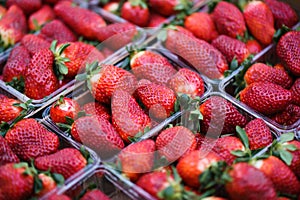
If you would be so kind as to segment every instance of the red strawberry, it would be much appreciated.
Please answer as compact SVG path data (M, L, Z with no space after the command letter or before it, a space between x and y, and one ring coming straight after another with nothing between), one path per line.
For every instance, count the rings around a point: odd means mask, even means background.
M52 105L50 109L50 117L54 123L67 123L66 118L67 117L74 119L78 118L77 117L77 115L80 110L80 106L75 100L61 96L57 102Z
M177 12L176 9L178 10L179 7L185 7L189 6L187 4L191 2L190 0L185 1L171 0L163 0L165 1L157 0L149 0L149 6L154 10L160 14L167 17L173 15Z
M213 19L216 25L217 30L220 34L224 34L233 38L235 38L239 35L240 36L244 36L244 32L246 31L246 26L243 15L239 9L234 5L231 3L224 1L220 1L217 5L213 11L212 16Z
M156 147L161 157L165 157L168 162L172 162L175 161L181 157L196 149L197 144L195 136L190 130L182 126L177 126L175 127L169 128L161 132L158 136L156 140Z
M277 199L276 192L270 179L263 173L254 167L246 163L238 163L233 165L233 169L229 173L232 180L225 185L227 192L231 200L238 200L242 197L249 200L262 199Z
M152 140L148 139L137 143L132 144L123 149L119 155L118 158L121 164L122 168L122 172L126 174L126 176L131 179L129 180L135 181L139 174L148 172L152 169L154 161L155 142Z
M41 181L42 183L42 187L41 191L38 192L36 196L38 197L42 197L51 191L56 188L57 185L55 181L52 177L42 173L38 175L38 177Z
M137 94L139 98L145 106L149 111L149 115L157 119L163 120L164 119L170 116L173 111L174 111L174 107L176 100L176 96L174 92L169 88L165 86L154 84L156 83L148 83L150 84L145 84L138 87L137 90Z
M247 41L246 44L246 48L248 49L249 53L254 55L259 53L262 49L262 47L257 40L253 39L251 39Z
M84 168L87 164L87 163L86 159L82 156L81 152L76 149L72 148L65 148L53 154L40 157L36 158L34 163L37 169L46 171L50 169L51 173L58 173L62 175L66 179L73 175L80 170Z
M270 9L264 2L260 1L253 1L248 3L244 9L244 17L247 25L250 32L258 41L264 45L267 45L271 43L275 32L274 25L274 20L273 15Z
M30 14L35 11L39 9L42 5L42 4L41 0L7 0L6 2L6 6L8 7L12 7L10 6L15 5L21 8L26 15Z
M129 137L134 137L140 133L144 133L144 129L151 127L151 121L149 117L140 107L134 98L130 94L125 91L120 90L116 90L113 95L111 106L112 112L112 121L114 126L124 141L129 142Z
M6 133L5 138L8 144L12 150L20 159L28 161L35 158L53 153L57 151L59 146L59 138L53 133L44 128L43 126L34 119L23 119L17 123Z
M89 10L75 6L70 2L63 1L56 4L54 8L55 14L60 18L73 30L78 34L83 36L88 39L93 40L99 39L98 38L99 30L102 27L106 26L106 22L103 20L101 16Z
M125 19L139 26L143 27L147 26L150 18L150 13L146 3L144 0L132 1L134 0L128 0L122 5L120 16Z
M130 66L134 75L139 79L148 79L148 80L157 84L166 85L168 81L176 72L176 71L170 62L163 56L157 53L150 51L140 51L133 56L130 61Z
M154 13L150 13L150 19L147 27L153 28L161 26L163 23L167 22L167 19L164 17L158 14Z
M197 73L191 70L184 68L182 68L168 81L168 86L172 89L178 94L183 93L181 94L186 94L194 98L197 96L200 97L204 94L205 91L204 82L200 75Z
M276 47L276 52L278 56L281 60L287 69L297 76L300 76L300 54L299 50L300 42L300 32L298 31L290 31L281 37Z
M27 49L23 46L17 46L12 50L6 63L3 69L3 74L2 72L3 77L3 81L8 82L12 81L14 77L18 78L19 80L22 75L24 77L25 72L30 62L30 55Z
M297 150L289 152L292 154L293 158L290 166L289 167L294 173L298 178L299 180L300 176L300 142L295 140L287 143L290 144L294 145L297 149Z
M84 196L79 199L81 200L109 200L111 199L98 189L93 189L95 190L91 190L85 193Z
M105 120L109 121L111 120L111 115L109 109L104 105L100 103L96 102L92 102L85 104L82 108L84 112L88 115L95 115L103 119L107 119Z
M41 30L39 36L48 41L48 42L52 42L53 40L57 40L58 42L58 44L68 42L74 42L78 39L77 38L73 32L63 23L59 20L54 20L49 23L46 24Z
M119 3L117 2L109 2L103 6L103 9L109 12L113 13L117 12L119 7Z
M279 124L287 126L292 125L297 122L300 118L300 106L295 105L291 104L285 108L285 110L279 113L278 113L272 117L273 120Z
M293 100L292 98L293 103L299 106L300 106L300 78L298 78L294 83L292 86L290 90L292 94L292 96Z
M197 38L210 42L218 36L218 32L217 32L213 21L210 15L206 13L198 12L196 13L194 13L185 18L184 27L191 31ZM201 22L201 23L198 22L202 21Z
M282 24L291 28L298 22L298 18L297 14L289 4L281 1L273 0L265 0L265 2L268 6L272 12L274 17L276 30L282 27Z
M47 41L41 38L36 35L31 34L27 34L22 38L21 43L30 53L32 57L35 53L36 53L40 51L42 49L49 49L50 47L50 43Z
M20 41L25 34L27 30L26 18L22 10L18 7L14 5L9 8L7 12L1 20L0 23L0 33L2 45L5 49L11 45L13 45Z
M293 194L298 195L300 192L300 183L299 181L293 172L289 169L287 165L283 164L285 163L276 157L272 156L268 158L263 160L259 160L254 164L256 168L257 168L263 172L273 182L274 186L278 192L280 192L288 194Z
M33 176L31 175L25 174L26 167L21 167L11 163L12 164L7 164L0 167L0 182L1 186L0 191L0 198L1 200L12 199L16 200L29 199L32 194L33 190L34 183Z
M284 110L291 102L292 98L292 96L291 92L285 89L278 85L268 82L255 82L250 85L240 92L240 100L247 105L257 111L263 114L268 115L274 114Z
M245 43L242 42L236 39L229 37L225 35L220 35L214 40L213 40L211 44L216 48L226 57L227 61L227 62L231 62L235 57L240 65L250 54L245 44Z
M124 149L124 144L121 138L112 125L109 121L93 116L86 116L78 119L72 124L71 133L72 137L77 141L95 150L102 159L106 159L111 157L119 152L123 147Z
M22 103L18 100L10 98L1 98L0 101L0 122L9 122L13 120L18 117L21 113L23 109L22 107L14 105L16 104L20 104Z
M179 161L176 167L179 174L185 184L189 186L194 188L198 188L200 186L199 177L205 170L215 163L221 160L219 156L212 152L204 152L197 150L191 152L181 159Z
M50 21L52 21L55 17L55 16L54 12L50 6L46 5L44 5L44 6L34 13L30 15L30 16L28 20L28 24L29 30L40 30L42 26Z
M57 194L53 195L46 199L49 200L71 200L71 198L65 195L55 195Z
M293 82L293 80L289 75L284 69L279 69L279 68L275 66L274 68L263 63L255 63L248 69L244 76L245 81L247 85L249 85L255 82L267 81L281 86L286 89L290 88Z
M4 138L1 135L0 138L0 166L4 165L8 163L17 163L19 162L19 158L16 155L11 149Z
M216 96L213 96L208 99L202 104L201 105L199 109L203 116L203 120L201 122L201 132L206 134L208 130L211 133L220 133L224 134L228 133L232 133L235 131L235 127L238 126L244 127L246 124L246 119L231 103L224 99L220 97Z

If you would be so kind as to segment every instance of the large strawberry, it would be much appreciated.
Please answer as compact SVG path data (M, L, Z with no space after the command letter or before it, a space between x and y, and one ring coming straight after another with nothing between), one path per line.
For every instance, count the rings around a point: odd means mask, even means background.
M263 114L268 115L274 114L284 110L291 102L292 98L292 96L291 92L285 89L278 85L268 82L255 82L250 85L240 92L240 100L244 103L250 107Z
M32 56L36 53L42 49L49 49L50 47L50 43L42 38L36 35L31 34L27 34L22 38L21 43L30 53L31 57Z
M300 106L295 105L293 104L289 104L282 112L278 113L271 117L271 119L272 119L279 124L288 126L291 125L292 125L297 122L300 118Z
M141 51L135 54L134 54L130 61L130 66L134 75L139 79L147 79L152 82L159 84L166 85L168 81L176 72L175 68L172 65L165 57L157 53L150 51Z
M274 20L273 15L270 9L264 2L260 1L252 1L248 3L244 9L244 17L247 25L250 32L258 41L264 45L267 45L271 43L275 32L274 25Z
M59 146L59 138L53 133L49 131L34 119L28 118L30 119L24 119L15 124L10 130L6 133L5 138L8 144L12 150L20 159L28 161L35 158L53 153L57 151Z
M276 52L279 57L287 69L292 72L295 76L300 76L300 54L299 50L300 42L300 31L290 31L281 37L276 47Z
M234 5L231 3L224 1L220 1L217 5L213 11L212 16L213 19L216 25L217 30L220 34L224 34L229 36L235 38L239 35L240 36L244 36L244 32L246 31L246 26L243 15L239 9Z
M17 0L7 0L6 5L8 7L12 7L10 6L15 5L21 8L26 15L27 15L39 9L42 5L42 4L41 0L21 0L23 1Z
M34 163L37 169L46 171L50 169L51 172L60 174L66 179L73 175L77 172L84 168L87 164L87 162L79 150L72 148L65 148L53 154L40 157L36 158L34 162Z
M85 193L80 199L81 200L110 200L110 198L103 193L103 192L98 189L95 189L91 190Z
M19 158L16 155L11 149L4 138L1 135L0 138L0 166L4 165L8 163L17 163L19 162Z
M133 0L128 0L123 4L120 12L120 16L125 19L139 26L143 27L147 26L150 18L150 13L146 3L144 0L137 0L139 1Z
M109 109L104 105L100 103L95 101L96 102L93 102L87 103L82 106L82 110L88 115L95 115L99 117L108 120L106 121L111 121L111 114Z
M294 83L292 86L290 90L292 93L292 99L293 103L299 106L300 106L300 78L298 78Z
M34 30L32 31L40 30L43 25L44 25L55 18L55 16L54 12L50 6L46 5L45 5L42 7L37 11L35 13L31 14L28 20L28 24L29 30Z
M10 122L10 121L15 119L16 118L20 115L23 109L20 105L21 105L21 102L18 100L6 97L7 98L0 98L0 122Z

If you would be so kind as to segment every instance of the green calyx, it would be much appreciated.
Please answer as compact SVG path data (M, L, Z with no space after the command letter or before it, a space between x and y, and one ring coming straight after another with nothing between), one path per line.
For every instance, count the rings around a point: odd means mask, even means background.
M87 63L86 66L86 72L81 74L79 74L74 78L78 81L87 81L87 85L90 90L92 89L90 81L88 81L91 77L99 73L102 67L101 64L99 67L99 63L96 61L95 61L90 64Z
M288 27L284 25L282 25L282 27L275 32L273 36L273 41L277 43L277 41L278 43L281 37L282 36L288 32L292 30Z
M148 7L148 6L145 0L127 0L130 2L131 6L139 6L144 9L147 9Z
M25 87L25 81L23 76L18 77L20 78L16 77L12 77L14 78L9 82L6 82L6 85L8 85L12 87L18 91L22 93L24 93Z
M87 161L88 164L93 164L94 162L94 161L91 156L89 151L87 150L85 146L82 145L80 148L80 151L83 156Z
M70 43L68 43L62 44L58 49L57 46L57 40L54 40L51 44L50 49L52 52L55 58L54 70L55 74L58 78L59 80L63 80L64 77L67 73L68 75L68 69L65 64L66 62L70 62L70 59L62 56L63 53L65 49L69 46L70 46Z
M61 95L54 105L54 107L56 107L65 103L64 98L64 97L65 96Z

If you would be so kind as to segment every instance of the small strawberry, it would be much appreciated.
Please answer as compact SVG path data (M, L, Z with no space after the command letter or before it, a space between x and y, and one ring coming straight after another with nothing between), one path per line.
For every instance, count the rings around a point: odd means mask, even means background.
M21 8L26 15L28 15L37 10L42 6L42 4L41 0L21 0L23 1L17 0L7 0L6 2L6 6L8 7L12 7L10 6L15 5Z
M19 162L19 158L16 155L11 149L4 138L1 135L0 138L0 166L4 165L8 163L17 163Z
M50 47L50 43L42 38L39 37L39 36L31 34L27 34L22 38L21 43L30 53L31 56L38 52L42 49L49 49Z
M240 100L247 105L257 111L263 114L268 115L274 114L284 110L291 102L292 98L292 96L291 92L285 89L278 85L268 82L255 82L250 85L240 92Z
M71 200L71 198L65 195L59 195L53 194L55 195L51 195L51 196L46 199L48 200Z
M260 51L261 53L262 48L261 44L256 40L255 39L251 39L247 41L246 44L246 48L248 49L249 53L254 55L259 53Z
M80 198L80 200L109 200L111 199L98 189L94 189L92 190L91 190L85 193L83 197Z
M34 163L37 169L46 171L50 169L51 173L58 173L60 174L66 179L73 175L82 169L87 165L87 161L86 160L81 153L81 152L76 149L72 148L65 148L53 154L40 157L39 157L35 159Z
M43 5L39 10L32 14L30 16L28 20L28 24L29 30L36 31L36 30L40 30L42 26L49 22L50 21L54 20L55 16L54 12L50 6L46 5Z
M167 19L164 17L158 14L152 12L151 14L150 12L150 19L147 27L153 28L158 27L162 25L167 22Z
M300 106L300 78L298 78L294 83L291 88L290 90L292 94L292 102L297 105Z
M0 122L9 122L13 120L22 114L23 109L20 101L15 99L9 98L1 98L0 101Z
M117 12L119 7L119 3L117 2L109 2L103 6L103 10L113 13L116 13Z
M105 105L98 102L91 102L89 103L85 103L87 104L83 105L82 110L88 115L95 115L103 119L106 119L107 121L111 121L111 113L110 111Z
M180 11L189 10L192 5L192 1L190 0L179 0L181 1L175 0L163 0L165 1L157 0L149 0L149 6L154 10L160 14L164 16L168 17L175 14Z
M50 176L45 174L46 173L42 173L38 175L38 177L42 184L42 186L41 190L36 192L37 193L36 196L38 197L42 197L51 191L56 188L57 185L54 179Z
M289 104L282 112L278 113L271 117L271 119L272 119L279 124L287 126L292 125L297 122L300 118L300 106L295 105L293 104Z
M150 17L150 13L146 3L144 0L137 0L139 1L133 0L128 0L123 4L120 12L120 16L128 21L129 21L139 26L144 27L148 25Z

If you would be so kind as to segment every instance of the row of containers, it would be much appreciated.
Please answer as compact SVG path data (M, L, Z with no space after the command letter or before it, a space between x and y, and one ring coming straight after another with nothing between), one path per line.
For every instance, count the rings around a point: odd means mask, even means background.
M80 171L68 178L63 185L58 187L40 199L45 199L54 194L66 194L71 197L78 196L81 191L90 187L90 185L94 185L112 199L157 199L131 181L116 167L117 155L108 158L100 153L88 143L82 144L74 139L70 133L53 122L50 116L50 108L62 95L74 99L81 105L95 101L89 89L84 81L77 81L74 79L69 82L53 93L45 98L32 101L33 108L28 111L26 118L34 118L47 129L52 132L57 134L60 139L60 149L71 147L79 150L83 144L88 152L93 162L89 164ZM273 139L280 140L280 134L292 132L298 141L300 137L300 119L293 124L285 125L279 124L270 118L256 111L240 101L236 97L236 93L238 85L235 84L237 79L244 75L246 67L242 65L233 70L229 76L216 79L202 73L197 68L192 65L193 61L186 61L183 55L179 56L171 52L164 43L160 41L162 33L162 29L153 29L146 31L137 26L139 33L132 43L116 51L105 59L102 63L116 66L130 71L130 62L131 56L127 49L133 48L138 49L139 48L159 54L166 58L177 71L183 68L186 68L200 74L204 82L204 91L198 100L199 105L203 105L207 101L213 99L219 99L232 105L245 120L246 123L258 118L263 119L272 133ZM198 130L194 122L189 124L189 118L183 110L179 111L175 110L166 118L158 120L151 119L151 128L144 134L137 138L130 144L124 144L128 146L150 139L155 140L162 131L171 126L184 126L192 130ZM201 133L215 138L224 137L232 137L235 130L235 126L242 125L227 121L220 111L216 111L218 115L215 124L210 127L205 127L204 121L201 124ZM275 52L276 44L274 43L266 47L259 53L253 57L251 64L258 62L269 63L273 65L277 64L278 60ZM108 23L121 22L125 21L121 18L111 14L91 2L90 5L82 3L82 5L89 8L103 17ZM11 87L0 81L0 92L8 97L18 99L24 103L31 99ZM198 2L194 9L200 12L207 12L206 2ZM3 67L9 55L9 52L4 52L1 58L2 66ZM256 152L257 156L267 151L270 145ZM232 127L223 133L222 129L224 125ZM169 167L175 163L168 163ZM296 29L300 24L298 24L293 28ZM221 132L217 136L216 132ZM168 20L172 20L171 16Z

